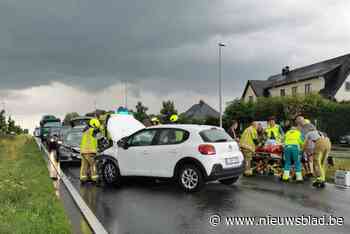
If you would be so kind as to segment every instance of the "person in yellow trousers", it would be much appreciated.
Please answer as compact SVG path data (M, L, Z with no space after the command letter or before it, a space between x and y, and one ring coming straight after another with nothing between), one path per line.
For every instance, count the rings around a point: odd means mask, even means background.
M100 130L101 125L98 119L95 118L90 120L89 125L85 128L83 133L80 147L80 151L82 160L81 159L80 180L81 182L85 182L89 180L96 182L98 181L98 177L96 165L96 157L98 150L98 141Z
M302 182L303 180L302 172L301 155L300 153L303 147L304 141L301 131L299 130L294 126L285 134L284 145L284 170L282 180L285 181L289 181L291 162L293 161L295 166L296 178L297 182Z
M305 144L304 148L308 149L310 144L314 144L313 161L314 173L315 179L312 186L319 188L325 188L325 179L327 161L331 148L331 144L330 140L325 133L318 131L316 127L304 118L303 116L299 115L296 119L297 123L304 134L305 138Z
M319 188L325 188L326 172L327 161L331 148L331 143L329 138L323 133L315 129L315 130L309 132L305 135L306 143L306 144L310 144L314 143L314 150L313 163L314 169L315 179L313 183L313 186Z
M240 139L240 145L242 153L243 153L246 165L245 166L245 170L244 175L247 176L252 176L253 172L251 167L251 163L253 156L255 152L256 145L258 144L258 136L257 132L258 124L256 121L252 121L251 126L247 128L244 130Z
M284 134L282 128L281 129L280 125L276 124L274 115L268 118L268 122L267 127L265 131L267 136L267 139L275 140L278 144L282 143L282 139Z

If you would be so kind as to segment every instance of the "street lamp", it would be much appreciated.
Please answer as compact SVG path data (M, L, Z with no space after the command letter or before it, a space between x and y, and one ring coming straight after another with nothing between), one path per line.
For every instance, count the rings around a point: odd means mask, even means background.
M224 47L227 45L221 42L219 44L218 42L219 52L219 104L220 120L220 127L222 127L222 114L223 116L222 109L222 79L221 64L222 64L221 60L222 54L222 47Z

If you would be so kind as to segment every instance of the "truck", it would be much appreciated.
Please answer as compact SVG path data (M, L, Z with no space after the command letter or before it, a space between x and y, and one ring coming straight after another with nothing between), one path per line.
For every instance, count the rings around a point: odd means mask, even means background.
M44 116L43 116L40 122L40 140L41 138L42 142L45 142L49 134L51 128L61 128L62 124L60 119L52 115L46 115Z

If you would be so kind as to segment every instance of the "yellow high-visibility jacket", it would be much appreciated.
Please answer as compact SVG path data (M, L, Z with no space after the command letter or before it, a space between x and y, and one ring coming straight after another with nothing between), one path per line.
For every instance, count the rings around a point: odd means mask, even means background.
M254 152L255 152L255 142L253 141L256 141L258 137L257 131L253 126L249 126L251 127L246 128L243 133L240 139L240 147L247 150Z
M83 154L96 154L97 152L98 145L96 136L93 136L94 128L92 128L90 127L89 129L83 132L80 148L80 153Z
M275 140L280 143L282 142L282 135L283 133L280 126L277 124L276 123L273 127L269 125L267 127L265 131L267 135L268 139L271 139L273 135L275 139Z
M285 145L297 145L299 148L300 149L302 148L304 144L304 140L302 134L299 130L295 129L290 129L285 135L285 139L284 141Z

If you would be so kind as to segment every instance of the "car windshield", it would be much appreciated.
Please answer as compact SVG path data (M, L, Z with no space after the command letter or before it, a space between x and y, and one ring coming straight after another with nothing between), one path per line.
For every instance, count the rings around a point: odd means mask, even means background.
M44 124L44 127L61 127L61 123L59 122L48 122Z
M215 128L211 128L213 129L204 130L199 133L204 142L208 142L212 143L217 142L232 142L233 140L226 132L220 129Z
M82 132L78 131L80 132L76 131L78 132L70 132L65 136L64 141L66 144L74 146L79 146L81 142L82 134Z
M55 128L50 128L50 134L53 135L58 135L60 133L61 129L62 128L53 127Z

